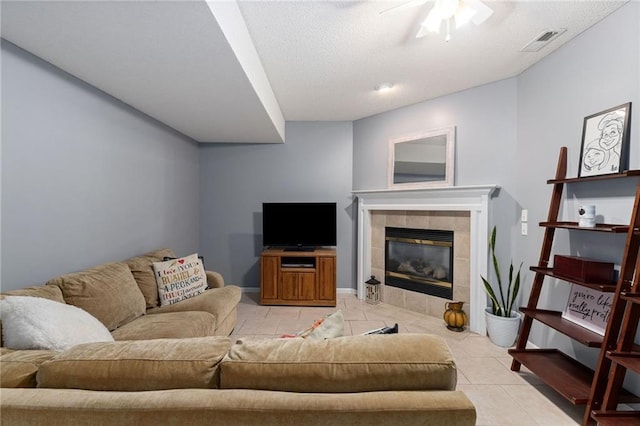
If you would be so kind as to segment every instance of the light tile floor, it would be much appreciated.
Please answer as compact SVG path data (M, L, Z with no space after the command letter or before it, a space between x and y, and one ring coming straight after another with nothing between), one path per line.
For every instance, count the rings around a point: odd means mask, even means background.
M238 308L238 324L231 337L275 337L307 328L317 319L341 309L345 320L345 335L354 335L385 326L393 326L397 321L401 333L429 333L444 336L455 358L458 368L458 389L463 390L477 408L477 425L523 425L563 426L581 424L584 406L574 406L556 393L524 368L518 373L510 371L511 358L505 349L494 345L486 337L468 332L452 332L447 329L442 319L416 313L385 304L371 305L359 300L354 295L339 295L336 308L301 307L272 307L258 305L259 294L253 293L244 293Z

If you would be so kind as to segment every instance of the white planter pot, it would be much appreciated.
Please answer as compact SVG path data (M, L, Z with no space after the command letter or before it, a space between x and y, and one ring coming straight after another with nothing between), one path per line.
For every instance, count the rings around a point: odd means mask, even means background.
M495 344L502 347L511 347L515 342L519 329L521 317L522 316L519 312L511 311L511 317L504 317L493 315L491 312L491 308L486 308L485 312L487 333L491 341Z

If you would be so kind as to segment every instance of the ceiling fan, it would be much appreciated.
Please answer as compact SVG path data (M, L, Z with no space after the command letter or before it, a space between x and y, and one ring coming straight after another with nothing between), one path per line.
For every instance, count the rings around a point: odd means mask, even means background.
M421 38L425 36L430 32L439 33L444 20L446 24L446 41L450 41L450 27L452 18L455 22L456 28L459 28L465 25L470 21L477 25L481 24L485 21L493 14L493 10L480 0L436 0L434 5L421 25L416 35L416 38ZM412 0L391 8L381 11L380 14L386 13L390 11L413 6L417 6L425 4L428 0Z

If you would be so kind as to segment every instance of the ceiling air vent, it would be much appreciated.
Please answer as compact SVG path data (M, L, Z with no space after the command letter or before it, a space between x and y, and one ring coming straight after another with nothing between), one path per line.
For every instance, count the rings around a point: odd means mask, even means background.
M555 29L551 30L545 30L526 45L519 51L526 52L536 52L553 40L555 39L566 31L566 29Z

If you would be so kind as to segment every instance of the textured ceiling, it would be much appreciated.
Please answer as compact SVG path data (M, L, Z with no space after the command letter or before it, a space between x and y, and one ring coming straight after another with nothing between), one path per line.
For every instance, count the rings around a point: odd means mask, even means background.
M429 2L419 7L398 8L383 14L379 13L401 2L257 2L241 1L240 7L253 40L287 120L353 120L517 75L622 5L620 2L582 1L486 1L495 13L481 26L471 24L451 32L451 41L445 42L444 35L431 35L417 40L414 36L434 2ZM567 28L567 32L536 53L524 53L519 50L546 29ZM373 91L374 87L383 81L395 84L394 91L382 94Z
M350 121L517 75L624 4L624 1L485 1L495 12L482 26L472 24L452 32L451 42L444 42L444 35L430 35L419 40L413 37L433 2L379 13L404 2L250 1L231 2L177 1L3 1L2 6L2 37L200 142L282 142L284 134L284 120L327 120ZM565 33L536 53L520 53L520 49L546 29L567 28ZM378 93L372 89L381 82L394 83L392 92Z

